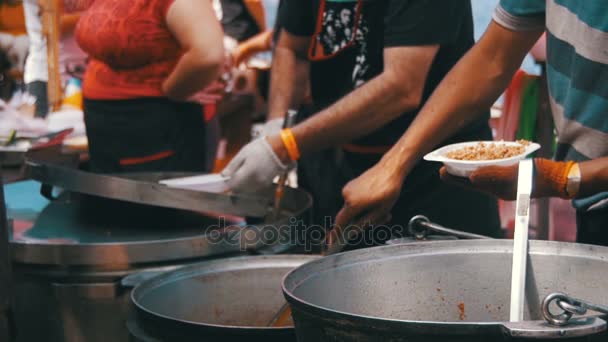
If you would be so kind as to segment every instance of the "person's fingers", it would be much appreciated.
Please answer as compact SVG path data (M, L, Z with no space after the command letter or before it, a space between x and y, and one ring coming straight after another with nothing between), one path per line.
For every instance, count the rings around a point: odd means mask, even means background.
M351 239L361 232L374 225L385 223L386 218L390 215L385 208L372 208L365 212L355 211L348 213L348 209L346 215L340 219L336 218L336 227L340 228L345 239Z
M391 216L390 209L379 207L373 209L369 211L363 216L357 220L354 224L355 229L359 232L361 232L371 227L379 225L386 223L386 218Z
M353 219L359 215L359 209L354 208L345 203L341 210L337 213L333 228L329 233L327 240L327 245L331 247L337 244L344 244L347 238L345 237L344 233L347 229Z
M469 178L474 187L479 190L490 193L504 200L513 200L516 198L517 184L517 165L514 167L508 167L490 166L478 169L472 173Z
M225 86L223 82L217 81L215 81L213 82L205 88L204 93L215 93L221 91L223 91Z
M235 66L239 66L243 61L245 56L245 50L241 47L240 46L234 50L232 56L234 63Z
M245 159L241 153L239 152L228 164L221 172L220 174L224 177L228 177L232 178L232 177L243 165L245 161Z
M246 192L251 191L252 187L247 180L247 173L241 168L234 173L227 182L228 185L233 192L238 193L242 193ZM247 185L250 185L248 188Z
M340 227L344 227L350 223L355 217L359 215L359 210L352 207L347 204L345 204L341 210L340 210L336 216L335 222L335 226Z
M254 53L255 52L251 49L246 47L240 47L236 49L234 55L233 53L234 66L238 66L246 61L251 58Z
M201 104L213 104L218 102L221 101L222 97L221 95L215 94L201 94L196 96L194 100L198 103Z
M463 177L459 177L451 175L447 170L445 166L440 169L440 177L442 181L448 184L461 186L464 187L471 187L472 185L469 179Z
M381 224L388 222L391 218L390 214L385 213L386 210L379 209L373 210L364 215L360 220L355 217L358 215L352 215L357 211L353 211L347 206L342 208L342 209L336 218L336 223L333 228L328 234L325 254L329 254L337 252L343 248L350 241L358 236L368 228L372 227L372 223Z

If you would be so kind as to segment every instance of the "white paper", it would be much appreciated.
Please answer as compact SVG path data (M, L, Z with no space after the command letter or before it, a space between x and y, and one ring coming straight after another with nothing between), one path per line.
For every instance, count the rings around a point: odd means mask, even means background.
M225 177L220 174L208 174L195 176L162 180L158 183L174 188L187 189L189 190L205 192L216 192L214 193L224 192L229 190L227 183L230 177Z

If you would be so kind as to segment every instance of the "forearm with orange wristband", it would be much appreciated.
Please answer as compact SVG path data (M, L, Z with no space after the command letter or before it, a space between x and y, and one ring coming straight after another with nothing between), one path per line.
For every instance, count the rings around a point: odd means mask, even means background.
M297 142L293 133L290 128L284 128L280 133L281 140L284 146L291 161L295 162L299 160L301 156L299 148Z
M532 197L538 198L543 197L558 197L566 199L571 199L575 198L579 195L581 180L581 171L578 163L572 162L557 162L546 159L537 158L533 160L535 165ZM494 166L486 167L476 170L470 175L468 180L452 176L448 174L444 167L441 171L441 179L449 183L457 184L469 187L492 194L504 200L515 200L516 196L518 172L518 164L505 167Z

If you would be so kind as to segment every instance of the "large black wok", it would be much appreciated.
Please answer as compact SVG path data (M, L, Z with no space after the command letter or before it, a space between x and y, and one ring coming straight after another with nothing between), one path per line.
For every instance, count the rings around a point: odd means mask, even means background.
M134 307L134 317L128 324L131 334L136 341L163 341L172 342L203 341L208 342L223 341L269 341L295 341L295 333L292 323L273 327L269 326L285 302L281 292L281 280L289 271L307 262L317 260L317 256L295 255L280 255L278 256L253 256L215 260L181 268L171 272L162 274L141 283L132 292L131 296Z
M584 317L565 327L554 327L544 321L541 314L541 301L551 292L562 292L600 304L608 304L608 248L585 245L530 240L526 322L508 323L512 251L513 242L508 240L460 240L386 246L334 255L304 265L289 273L283 281L284 295L291 305L299 342L340 341L499 341L526 338L545 340L572 338L586 341L589 336L596 336L599 341L606 341L606 335L597 335L607 328L602 318Z

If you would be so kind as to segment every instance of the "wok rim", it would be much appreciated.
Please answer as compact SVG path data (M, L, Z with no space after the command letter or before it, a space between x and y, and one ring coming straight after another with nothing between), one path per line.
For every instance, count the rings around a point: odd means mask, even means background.
M228 264L239 264L225 269L222 272L240 270L261 268L260 265L270 265L274 262L295 263L302 261L300 265L313 261L321 257L320 256L310 255L301 255L289 254L291 255L247 256L210 260L190 265L184 266L172 271L162 273L151 278L137 285L130 293L130 300L134 307L137 314L143 314L151 318L161 320L167 323L178 325L187 325L193 328L206 329L214 331L223 331L230 330L234 332L262 333L275 332L290 332L294 330L294 327L266 327L244 326L227 325L204 323L181 319L153 311L143 304L141 299L145 296L146 292L168 284L179 282L180 280L192 278L192 276L199 275L217 273L221 272L213 272L213 267L217 267ZM281 265L275 265L275 267L281 267ZM145 324L141 327L145 330Z
M326 316L321 319L331 319L350 320L354 322L363 321L386 324L403 327L428 327L456 328L492 329L511 330L509 327L516 323L505 321L475 322L471 321L453 322L447 322L423 320L405 320L385 318L368 315L355 314L329 308L298 298L294 293L298 287L305 283L311 278L328 271L328 269L317 270L307 276L290 290L286 284L306 268L312 268L324 262L341 258L351 261L345 264L352 265L358 263L367 263L372 262L374 258L369 258L362 261L352 262L353 258L371 252L398 249L409 249L407 253L399 254L394 253L390 258L382 258L382 260L399 258L405 255L414 255L421 256L439 251L444 254L447 248L457 248L453 245L462 245L473 244L488 248L494 245L512 251L513 247L513 240L501 239L492 239L490 240L444 240L382 246L331 255L302 265L292 270L283 277L282 286L283 293L288 302L304 312L317 316L322 313ZM560 255L570 255L582 257L582 253L562 253L569 250L573 251L584 248L595 253L603 249L603 257L597 256L590 258L608 262L608 247L585 244L553 241L530 240L530 254L556 254L537 250L542 246L555 248L560 251ZM417 247L426 250L425 254L413 251ZM485 253L502 251L500 249L486 251ZM333 266L341 266L339 259ZM546 322L544 321L523 321L527 322ZM588 317L597 317L601 319L601 315ZM443 330L435 332L440 335ZM463 252L461 250L451 252ZM462 335L469 333L464 331Z

